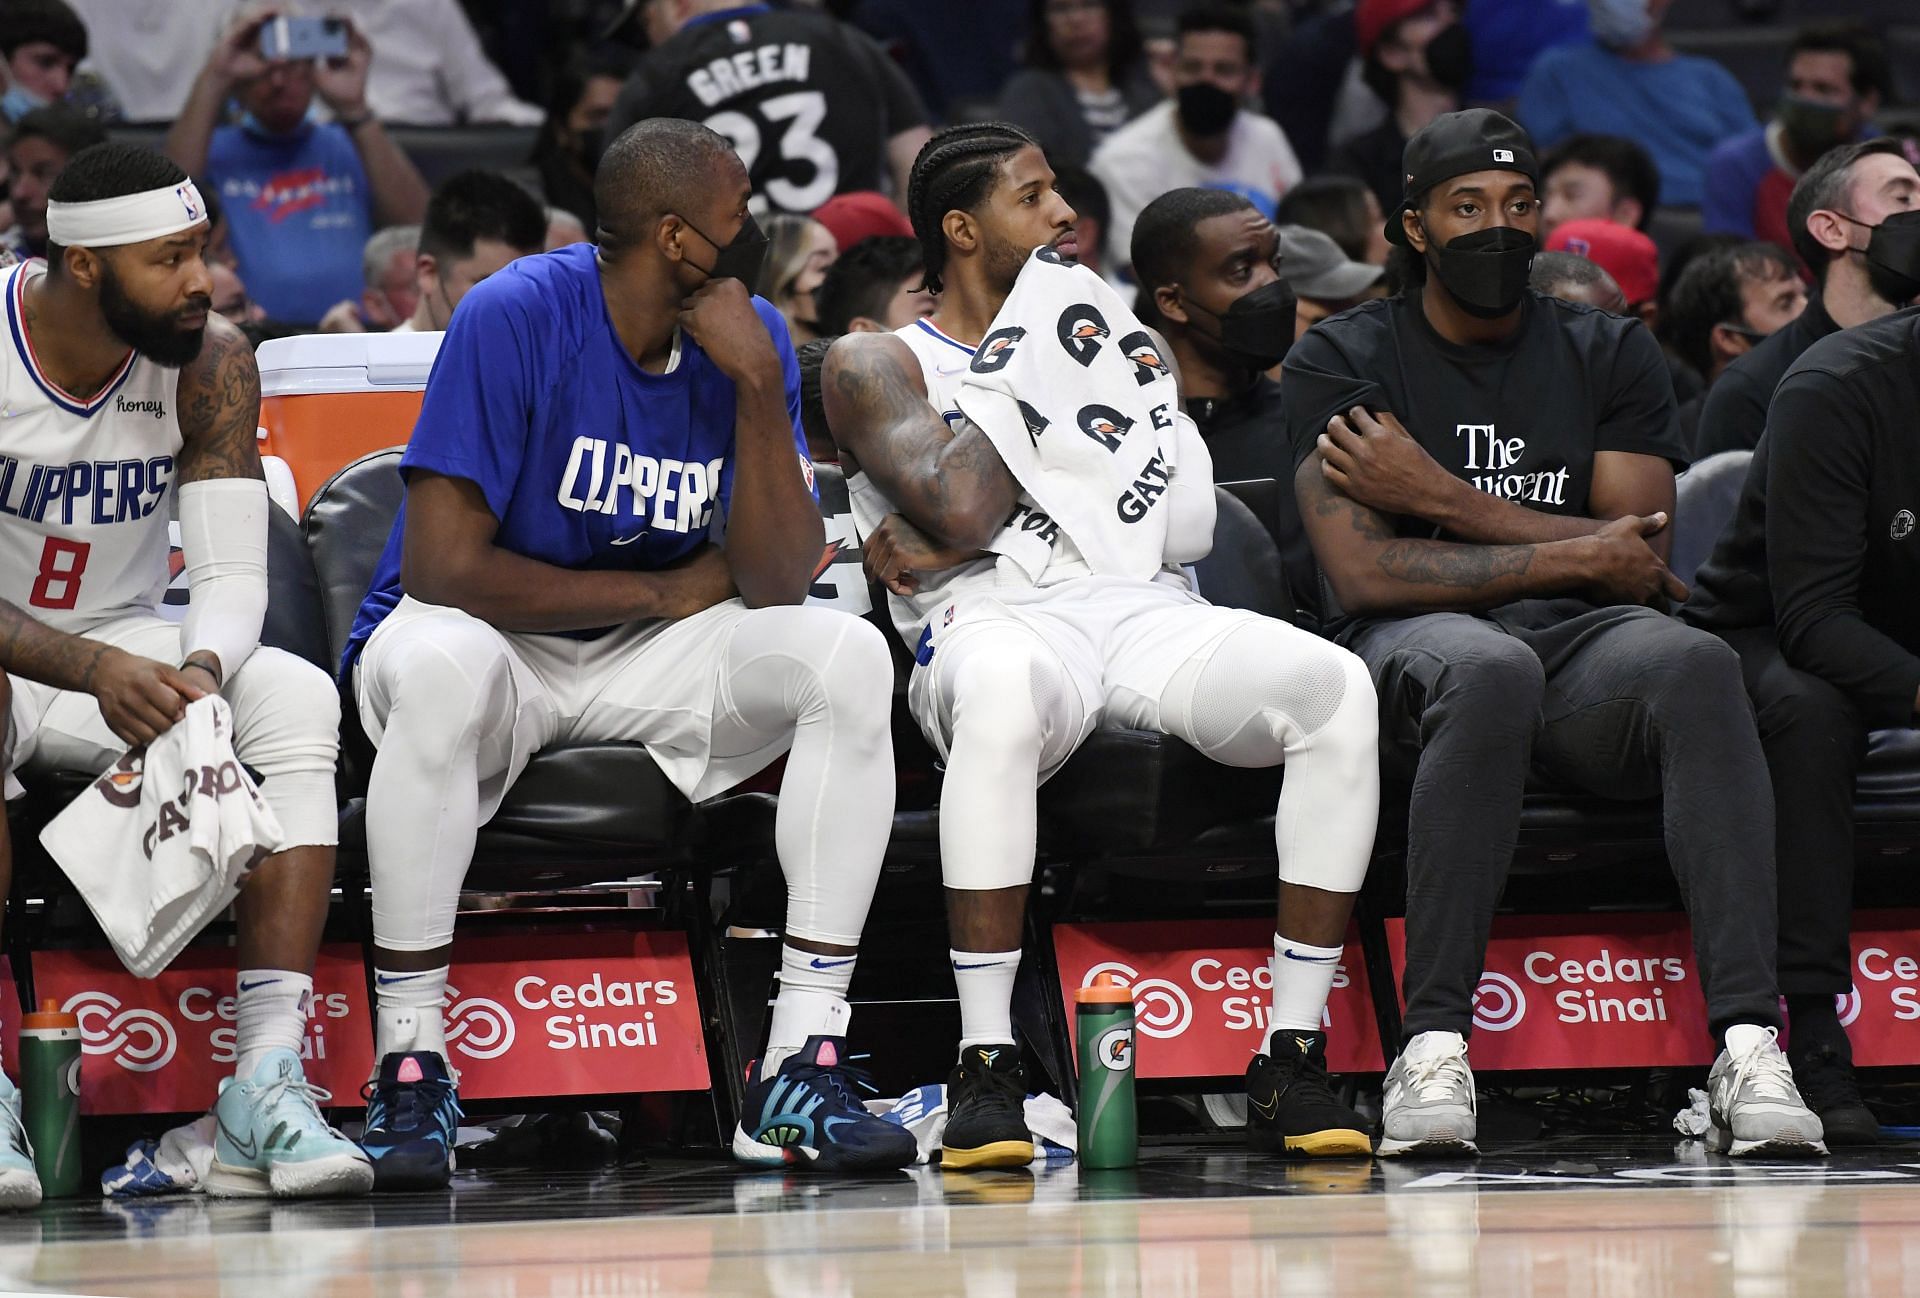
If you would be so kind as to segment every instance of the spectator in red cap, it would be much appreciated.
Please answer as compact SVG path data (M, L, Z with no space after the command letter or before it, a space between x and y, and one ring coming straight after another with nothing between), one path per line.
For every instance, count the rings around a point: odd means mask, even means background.
M813 212L812 219L825 227L832 233L839 251L843 252L866 239L881 236L913 237L911 223L900 209L884 195L876 191L855 191L834 196Z
M1330 160L1330 170L1360 178L1375 193L1384 211L1400 203L1404 193L1402 157L1408 138L1439 116L1460 108L1460 94L1471 72L1470 48L1457 0L1360 0L1353 14L1364 82L1390 107L1382 124L1337 148Z
M1629 313L1638 315L1652 327L1659 282L1658 253L1653 241L1644 233L1604 219L1592 218L1564 222L1555 229L1544 244L1548 251L1567 252L1584 257L1606 270L1624 293Z

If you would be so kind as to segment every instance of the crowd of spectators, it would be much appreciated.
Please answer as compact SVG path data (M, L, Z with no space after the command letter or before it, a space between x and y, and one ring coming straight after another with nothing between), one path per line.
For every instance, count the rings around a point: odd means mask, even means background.
M1862 254L1867 230L1902 199L1867 180L1917 156L1908 133L1826 179L1798 213L1788 199L1837 149L1884 137L1900 92L1881 32L1843 17L1781 35L1779 100L1759 118L1753 88L1668 33L1674 0L995 0L951 6L888 0L801 0L770 6L715 0L571 0L532 8L487 0L346 0L259 5L237 0L0 0L1 244L16 258L45 250L45 191L72 154L112 132L136 132L193 173L216 211L221 306L253 334L436 327L464 284L495 269L500 249L545 250L597 237L592 180L600 151L626 124L650 115L696 116L729 137L746 163L772 247L758 289L783 312L798 344L928 311L913 262L904 178L931 129L955 120L1011 120L1043 143L1076 219L1079 256L1131 299L1133 227L1155 196L1190 184L1232 190L1280 226L1281 271L1298 301L1298 329L1403 285L1383 231L1403 195L1406 141L1441 115L1475 103L1505 109L1528 130L1541 161L1539 287L1642 318L1664 343L1690 448L1751 446L1780 363L1761 371L1768 337L1798 317L1797 345L1891 309ZM493 222L481 257L428 248L430 183L462 169L408 151L435 130L474 129L497 182L519 186L542 210L543 237L528 241L525 209ZM267 60L259 42L268 19L325 14L344 20L348 50L339 58Z

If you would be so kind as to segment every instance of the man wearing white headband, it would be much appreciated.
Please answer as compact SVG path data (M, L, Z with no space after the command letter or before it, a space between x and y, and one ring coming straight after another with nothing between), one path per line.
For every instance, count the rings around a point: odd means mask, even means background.
M234 326L210 315L211 280L203 255L209 229L199 194L182 170L155 153L116 143L79 152L50 191L48 262L32 261L0 275L7 328L0 355L0 640L1 768L104 769L124 747L148 743L181 719L188 702L219 691L232 706L237 755L254 770L290 845L255 868L238 898L237 1075L221 1086L209 1193L291 1196L357 1194L371 1188L372 1170L357 1148L326 1126L300 1066L313 964L328 904L336 839L337 694L322 670L258 643L267 600L267 499L255 442L260 386L251 350ZM12 1083L0 1075L0 1206L28 1206L40 1198ZM168 583L168 496L175 493L193 602L182 624L162 620L157 605ZM0 836L0 891L10 875L10 855Z

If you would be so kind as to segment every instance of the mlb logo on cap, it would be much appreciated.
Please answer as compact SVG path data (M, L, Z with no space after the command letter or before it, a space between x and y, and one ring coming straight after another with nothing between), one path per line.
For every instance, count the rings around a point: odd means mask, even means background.
M1516 159L1513 150L1501 149L1495 149L1493 152L1493 160L1497 163L1512 163Z

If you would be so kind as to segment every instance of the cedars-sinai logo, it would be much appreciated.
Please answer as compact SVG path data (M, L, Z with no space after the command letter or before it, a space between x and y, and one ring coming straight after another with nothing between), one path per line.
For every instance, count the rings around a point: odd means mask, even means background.
M462 998L457 989L449 986L447 992L449 1003L446 1037L447 1043L474 1059L494 1059L512 1048L516 1033L513 1017L503 1005L491 999L477 996Z
M141 1008L122 1009L119 999L103 991L82 991L63 1003L62 1011L73 1014L80 1024L84 1054L110 1056L123 1068L134 1072L151 1073L167 1066L177 1051L177 1036L171 1023L159 1012Z
M1511 1029L1519 1024L1527 1010L1526 997L1520 985L1510 977L1490 971L1483 973L1472 999L1472 1017L1475 1028L1497 1032Z
M1133 991L1137 1029L1141 1035L1158 1039L1175 1038L1186 1031L1193 1019L1193 1004L1186 990L1174 982L1157 978L1141 979L1136 970L1118 961L1107 961L1095 965L1083 975L1081 987L1092 986L1101 973L1110 973L1117 982Z

